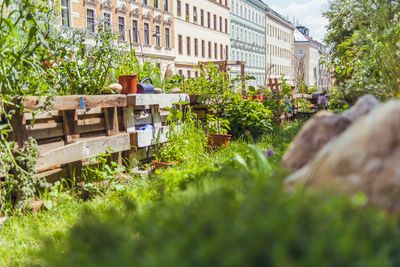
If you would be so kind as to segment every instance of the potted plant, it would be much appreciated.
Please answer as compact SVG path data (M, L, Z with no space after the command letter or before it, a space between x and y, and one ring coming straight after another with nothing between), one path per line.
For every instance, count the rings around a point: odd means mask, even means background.
M208 135L208 144L210 148L217 149L224 146L228 146L230 143L232 139L232 135L228 134L229 129L230 131L229 121L225 119L220 118L213 115L207 115L205 129Z
M132 50L125 54L121 57L119 66L116 72L118 79L120 85L121 83L122 89L123 87L122 92L124 94L133 94L137 93L137 91L138 75L136 74L135 73L139 67L139 63L138 61L134 50Z

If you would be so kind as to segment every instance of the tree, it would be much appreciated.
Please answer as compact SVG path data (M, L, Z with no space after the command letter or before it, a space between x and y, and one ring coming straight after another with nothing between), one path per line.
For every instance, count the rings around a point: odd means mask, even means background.
M334 0L330 2L328 10L323 15L329 20L328 33L325 40L331 53L331 62L335 67L337 85L342 94L345 101L351 104L360 96L367 93L373 94L382 99L395 97L399 97L400 85L400 47L399 43L400 37L400 3L397 1L377 0Z

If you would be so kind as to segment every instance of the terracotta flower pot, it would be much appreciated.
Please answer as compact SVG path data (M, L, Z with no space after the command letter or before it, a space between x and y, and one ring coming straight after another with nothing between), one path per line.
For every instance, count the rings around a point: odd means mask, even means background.
M221 147L225 147L229 145L232 139L232 135L222 134L209 134L208 137L208 144L210 148L216 149Z
M137 92L137 80L138 78L136 74L131 74L133 75L123 75L119 76L119 82L122 86L122 88L123 88L121 93L124 94L136 94Z
M155 170L165 168L170 167L176 164L176 162L163 162L155 160L153 161L152 162L153 166Z

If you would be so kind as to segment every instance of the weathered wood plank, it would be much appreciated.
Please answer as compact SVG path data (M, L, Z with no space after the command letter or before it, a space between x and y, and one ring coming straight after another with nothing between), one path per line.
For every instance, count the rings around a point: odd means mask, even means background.
M72 95L70 96L58 96L54 97L53 106L50 108L53 110L69 110L82 109L99 108L118 107L122 107L126 106L126 95ZM48 98L46 97L28 96L24 96L22 102L26 110L30 111L34 111L43 106Z
M158 105L161 107L159 108L168 107L172 107L174 103L180 102L182 101L189 102L189 96L186 94L130 94L132 95L127 95L127 105L130 106L141 106L154 105Z
M128 133L123 133L117 135L104 137L100 137L82 138L78 141L74 143L63 146L46 152L41 154L36 167L39 172L46 170L52 167L69 163L97 156L101 153L103 153L110 149L114 152L118 152L128 150L131 148L130 142L130 138Z
M62 123L49 123L46 128L44 124L39 124L32 126L28 126L27 135L37 140L50 139L50 138L63 137L64 133Z

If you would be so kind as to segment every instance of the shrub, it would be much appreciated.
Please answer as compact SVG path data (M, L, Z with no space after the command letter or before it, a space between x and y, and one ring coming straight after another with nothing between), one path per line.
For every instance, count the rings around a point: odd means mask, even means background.
M254 101L250 99L244 99L239 95L235 95L230 98L222 109L223 115L229 122L232 134L236 137L246 136L250 136L254 138L258 138L264 134L270 132L272 128L271 119L272 121L272 112L267 108L260 102Z
M292 90L291 86L289 85L284 77L282 77L281 80L281 89L279 90L269 90L265 91L266 100L264 101L264 105L269 109L271 110L273 115L273 119L275 122L280 121L280 117L290 110L290 100L293 93Z

